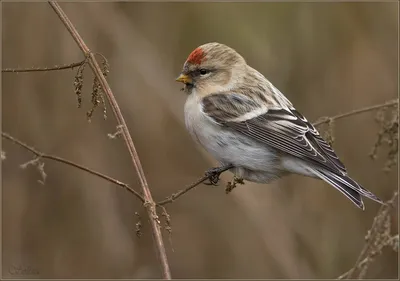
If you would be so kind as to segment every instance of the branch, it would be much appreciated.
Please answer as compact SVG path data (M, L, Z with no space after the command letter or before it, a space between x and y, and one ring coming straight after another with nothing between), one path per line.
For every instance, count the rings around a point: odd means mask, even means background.
M146 202L144 205L147 211L149 217L155 244L155 249L161 265L163 279L171 279L171 275L164 245L160 226L158 222L156 210L156 205L153 199L139 158L127 126L117 102L112 91L107 82L98 63L97 62L93 54L87 46L78 32L57 2L49 1L50 5L63 23L87 59L94 74L97 78L103 91L106 95L108 99L118 124L121 128L121 133L130 153L131 159L134 165L140 181L144 198Z
M6 73L7 72L17 73L26 72L36 72L55 71L69 69L74 69L72 68L78 67L82 65L87 61L85 60L83 60L83 61L70 64L62 65L51 67L41 67L23 68L19 68L13 69L15 68L10 68L2 69L2 72Z
M374 110L386 107L393 106L398 104L398 99L394 99L396 100L391 100L382 104L366 107L341 114L331 117L322 117L317 120L313 125L316 126L336 120L346 117Z
M200 178L196 181L185 188L175 193L163 200L157 203L157 205L161 206L166 204L171 203L179 197L188 192L200 184L209 179L211 179L212 175L206 175ZM232 168L234 166L227 166L221 170L220 173L221 173L228 170Z
M7 133L2 132L2 137L9 140L23 148L31 152L40 158L52 160L61 163L74 167L91 174L97 176L122 187L136 196L140 200L145 203L145 201L141 194L136 191L127 184L115 179L86 167L75 163L69 160L56 156L55 156L41 152L21 141L12 136Z
M386 246L391 244L393 238L388 235L390 232L390 211L397 200L398 196L398 192L394 192L392 198L386 202L380 208L368 233L366 237L367 242L361 252L354 266L348 271L337 278L338 279L362 279L364 274L365 274L368 266L376 256L381 252L382 248ZM356 275L357 271L359 273L357 277Z
M185 188L180 190L168 197L166 199L159 202L156 204L161 206L166 204L171 203L176 199L184 194L188 192L197 186L205 181L210 177L207 176L203 176L196 181L191 184Z

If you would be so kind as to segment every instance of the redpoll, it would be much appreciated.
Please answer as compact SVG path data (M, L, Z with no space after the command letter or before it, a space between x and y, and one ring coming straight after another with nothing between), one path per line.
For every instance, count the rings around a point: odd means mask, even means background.
M359 207L365 209L361 195L381 203L380 199L357 183L347 175L346 169L333 150L324 140L313 125L301 114L295 109L290 101L261 74L247 64L243 57L230 47L217 43L209 43L198 47L189 55L177 80L185 84L184 89L188 96L185 106L185 120L186 126L192 137L219 161L222 165L222 169L213 171L222 171L224 167L231 167L230 171L240 178L259 183L268 183L290 173L295 173L324 180L333 186Z

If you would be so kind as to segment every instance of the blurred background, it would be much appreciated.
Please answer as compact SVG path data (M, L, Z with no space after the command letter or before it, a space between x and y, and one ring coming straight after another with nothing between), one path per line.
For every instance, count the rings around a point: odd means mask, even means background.
M190 52L203 43L215 41L231 46L244 56L248 63L270 79L310 121L397 98L398 64L398 3L380 3L60 3L92 51L102 53L110 62L109 82L125 117L140 157L154 198L160 200L195 180L217 163L191 140L184 127L183 108L186 97L174 80ZM365 242L364 238L380 206L366 198L366 211L361 211L342 195L324 182L294 175L267 185L247 183L226 196L223 182L217 187L201 185L166 207L172 222L172 237L165 232L165 242L173 278L335 278L353 266ZM2 256L3 278L16 277L15 268L31 268L30 273L16 276L26 278L157 278L161 276L153 248L150 228L141 203L128 192L104 180L69 166L46 160L44 168L47 177L44 185L39 182L42 178L35 166L19 167L33 158L31 153L3 139L2 148L7 158L2 162ZM107 134L116 132L116 122L109 107L108 119L104 121L101 107L97 108L89 124L85 114L91 107L90 97L93 76L88 66L84 74L82 109L78 108L73 83L77 69L48 72L2 74L2 127L4 131L44 152L63 157L123 181L140 191L139 182L122 139L110 139ZM51 66L81 61L83 55L48 3L3 3L2 68ZM381 126L374 121L376 112L369 112L336 121L334 128L334 148L346 165L351 176L384 200L388 200L397 188L397 165L389 172L383 172L389 149L382 147L378 152L378 160L372 161L369 156ZM369 269L367 278L398 278L398 256L388 248ZM136 237L135 228L138 218L137 211L143 224L141 238ZM393 221L393 233L397 233L397 209ZM222 176L224 182L232 179L230 172Z

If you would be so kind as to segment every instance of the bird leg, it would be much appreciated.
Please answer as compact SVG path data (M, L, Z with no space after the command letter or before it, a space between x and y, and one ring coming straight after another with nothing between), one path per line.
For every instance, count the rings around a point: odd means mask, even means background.
M217 186L218 182L219 182L219 178L222 173L234 167L232 164L227 164L229 165L224 165L219 167L215 167L210 169L205 172L205 176L207 176L210 182L208 183L204 182L204 184L208 185L212 185Z

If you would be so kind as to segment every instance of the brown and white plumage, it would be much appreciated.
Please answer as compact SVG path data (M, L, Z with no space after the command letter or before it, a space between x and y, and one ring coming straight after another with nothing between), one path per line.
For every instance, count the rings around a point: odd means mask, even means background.
M289 100L260 73L246 64L245 60L233 49L218 43L209 43L196 48L189 56L184 65L182 73L176 80L185 83L185 92L189 95L185 105L185 119L187 128L194 139L198 142L218 160L224 165L231 164L235 167L230 170L239 177L255 182L268 183L291 172L321 179L329 183L336 188L360 208L364 208L361 195L376 201L381 202L375 195L365 189L349 177L345 167L333 150L321 137L313 125L295 109Z

